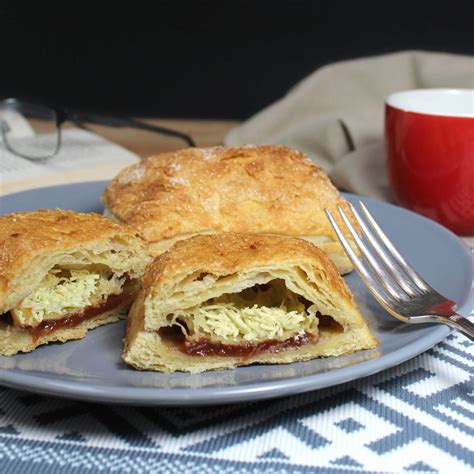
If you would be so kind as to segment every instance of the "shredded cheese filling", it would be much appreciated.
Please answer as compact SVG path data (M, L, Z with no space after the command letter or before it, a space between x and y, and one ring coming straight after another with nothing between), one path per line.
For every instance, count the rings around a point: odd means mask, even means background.
M248 289L238 294L229 294L210 300L204 304L183 310L175 311L172 316L171 323L177 325L188 338L198 340L202 338L209 338L216 342L230 343L249 342L258 342L268 340L284 340L306 332L316 334L318 324L317 311L313 304L307 308L293 292L287 291L283 281L275 280L265 289Z
M60 319L70 313L98 303L105 295L120 294L125 278L112 273L106 270L98 270L94 271L86 269L74 270L66 270L54 267L43 279L35 291L26 297L19 306L11 311L15 323L20 326L38 326L43 320Z

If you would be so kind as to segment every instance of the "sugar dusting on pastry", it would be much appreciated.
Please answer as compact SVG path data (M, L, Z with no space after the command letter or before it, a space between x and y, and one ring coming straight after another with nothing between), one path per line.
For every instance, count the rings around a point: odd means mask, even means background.
M220 146L215 146L217 147L205 148L199 149L202 159L207 161L208 160L214 159L217 155L218 154L224 150L224 147Z
M144 177L146 170L145 166L143 162L128 168L128 170L124 173L118 176L121 184L129 184L140 180Z
M176 172L180 171L182 168L181 164L177 163L170 163L168 166L168 167L171 171Z
M184 186L189 185L189 183L185 178L181 177L173 177L169 179L169 183L173 185L180 185Z

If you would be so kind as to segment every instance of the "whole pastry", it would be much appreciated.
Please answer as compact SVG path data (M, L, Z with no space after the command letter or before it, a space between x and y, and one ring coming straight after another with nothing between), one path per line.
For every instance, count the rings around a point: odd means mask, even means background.
M322 356L337 356L375 347L377 344L358 309L348 287L329 258L317 247L301 239L249 234L224 233L198 236L178 242L168 251L156 258L146 271L143 288L129 312L123 358L129 364L141 370L202 372L206 370L230 368L256 363L286 363L306 360Z
M158 255L172 246L174 242L199 234L227 232L266 234L302 238L315 244L325 251L335 263L340 273L347 273L352 267L324 213L324 208L328 208L339 221L338 205L351 215L348 204L332 184L324 172L302 153L283 146L270 145L236 147L192 148L150 157L121 171L104 190L103 199L109 217L133 226L150 245L152 255Z
M43 344L51 342L82 338L90 329L116 321L127 313L129 307L141 285L141 278L150 259L145 244L129 226L114 223L100 215L57 210L37 210L39 211L8 214L0 217L0 355L13 355L19 352L28 352Z

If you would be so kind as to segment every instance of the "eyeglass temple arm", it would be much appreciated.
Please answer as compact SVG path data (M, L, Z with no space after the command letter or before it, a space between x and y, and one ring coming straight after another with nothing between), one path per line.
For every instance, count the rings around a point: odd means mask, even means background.
M190 147L195 147L196 145L192 137L184 133L164 127L153 125L131 118L112 117L86 113L72 112L68 114L68 118L73 121L82 122L88 122L100 125L103 125L115 127L125 127L130 126L138 129L160 133L165 135L178 137L187 143ZM67 120L64 117L62 121Z

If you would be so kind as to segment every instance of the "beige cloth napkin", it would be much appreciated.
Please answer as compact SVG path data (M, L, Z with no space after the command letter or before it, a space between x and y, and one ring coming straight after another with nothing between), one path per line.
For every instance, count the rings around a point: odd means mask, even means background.
M226 136L225 144L230 145L249 143L267 143L284 144L305 152L328 173L334 184L340 189L384 200L391 200L385 165L385 155L383 141L383 124L384 100L391 93L402 90L421 88L450 87L455 88L474 88L474 58L467 56L417 51L402 52L335 63L321 68L292 88L286 96L257 114L242 125L234 129Z

